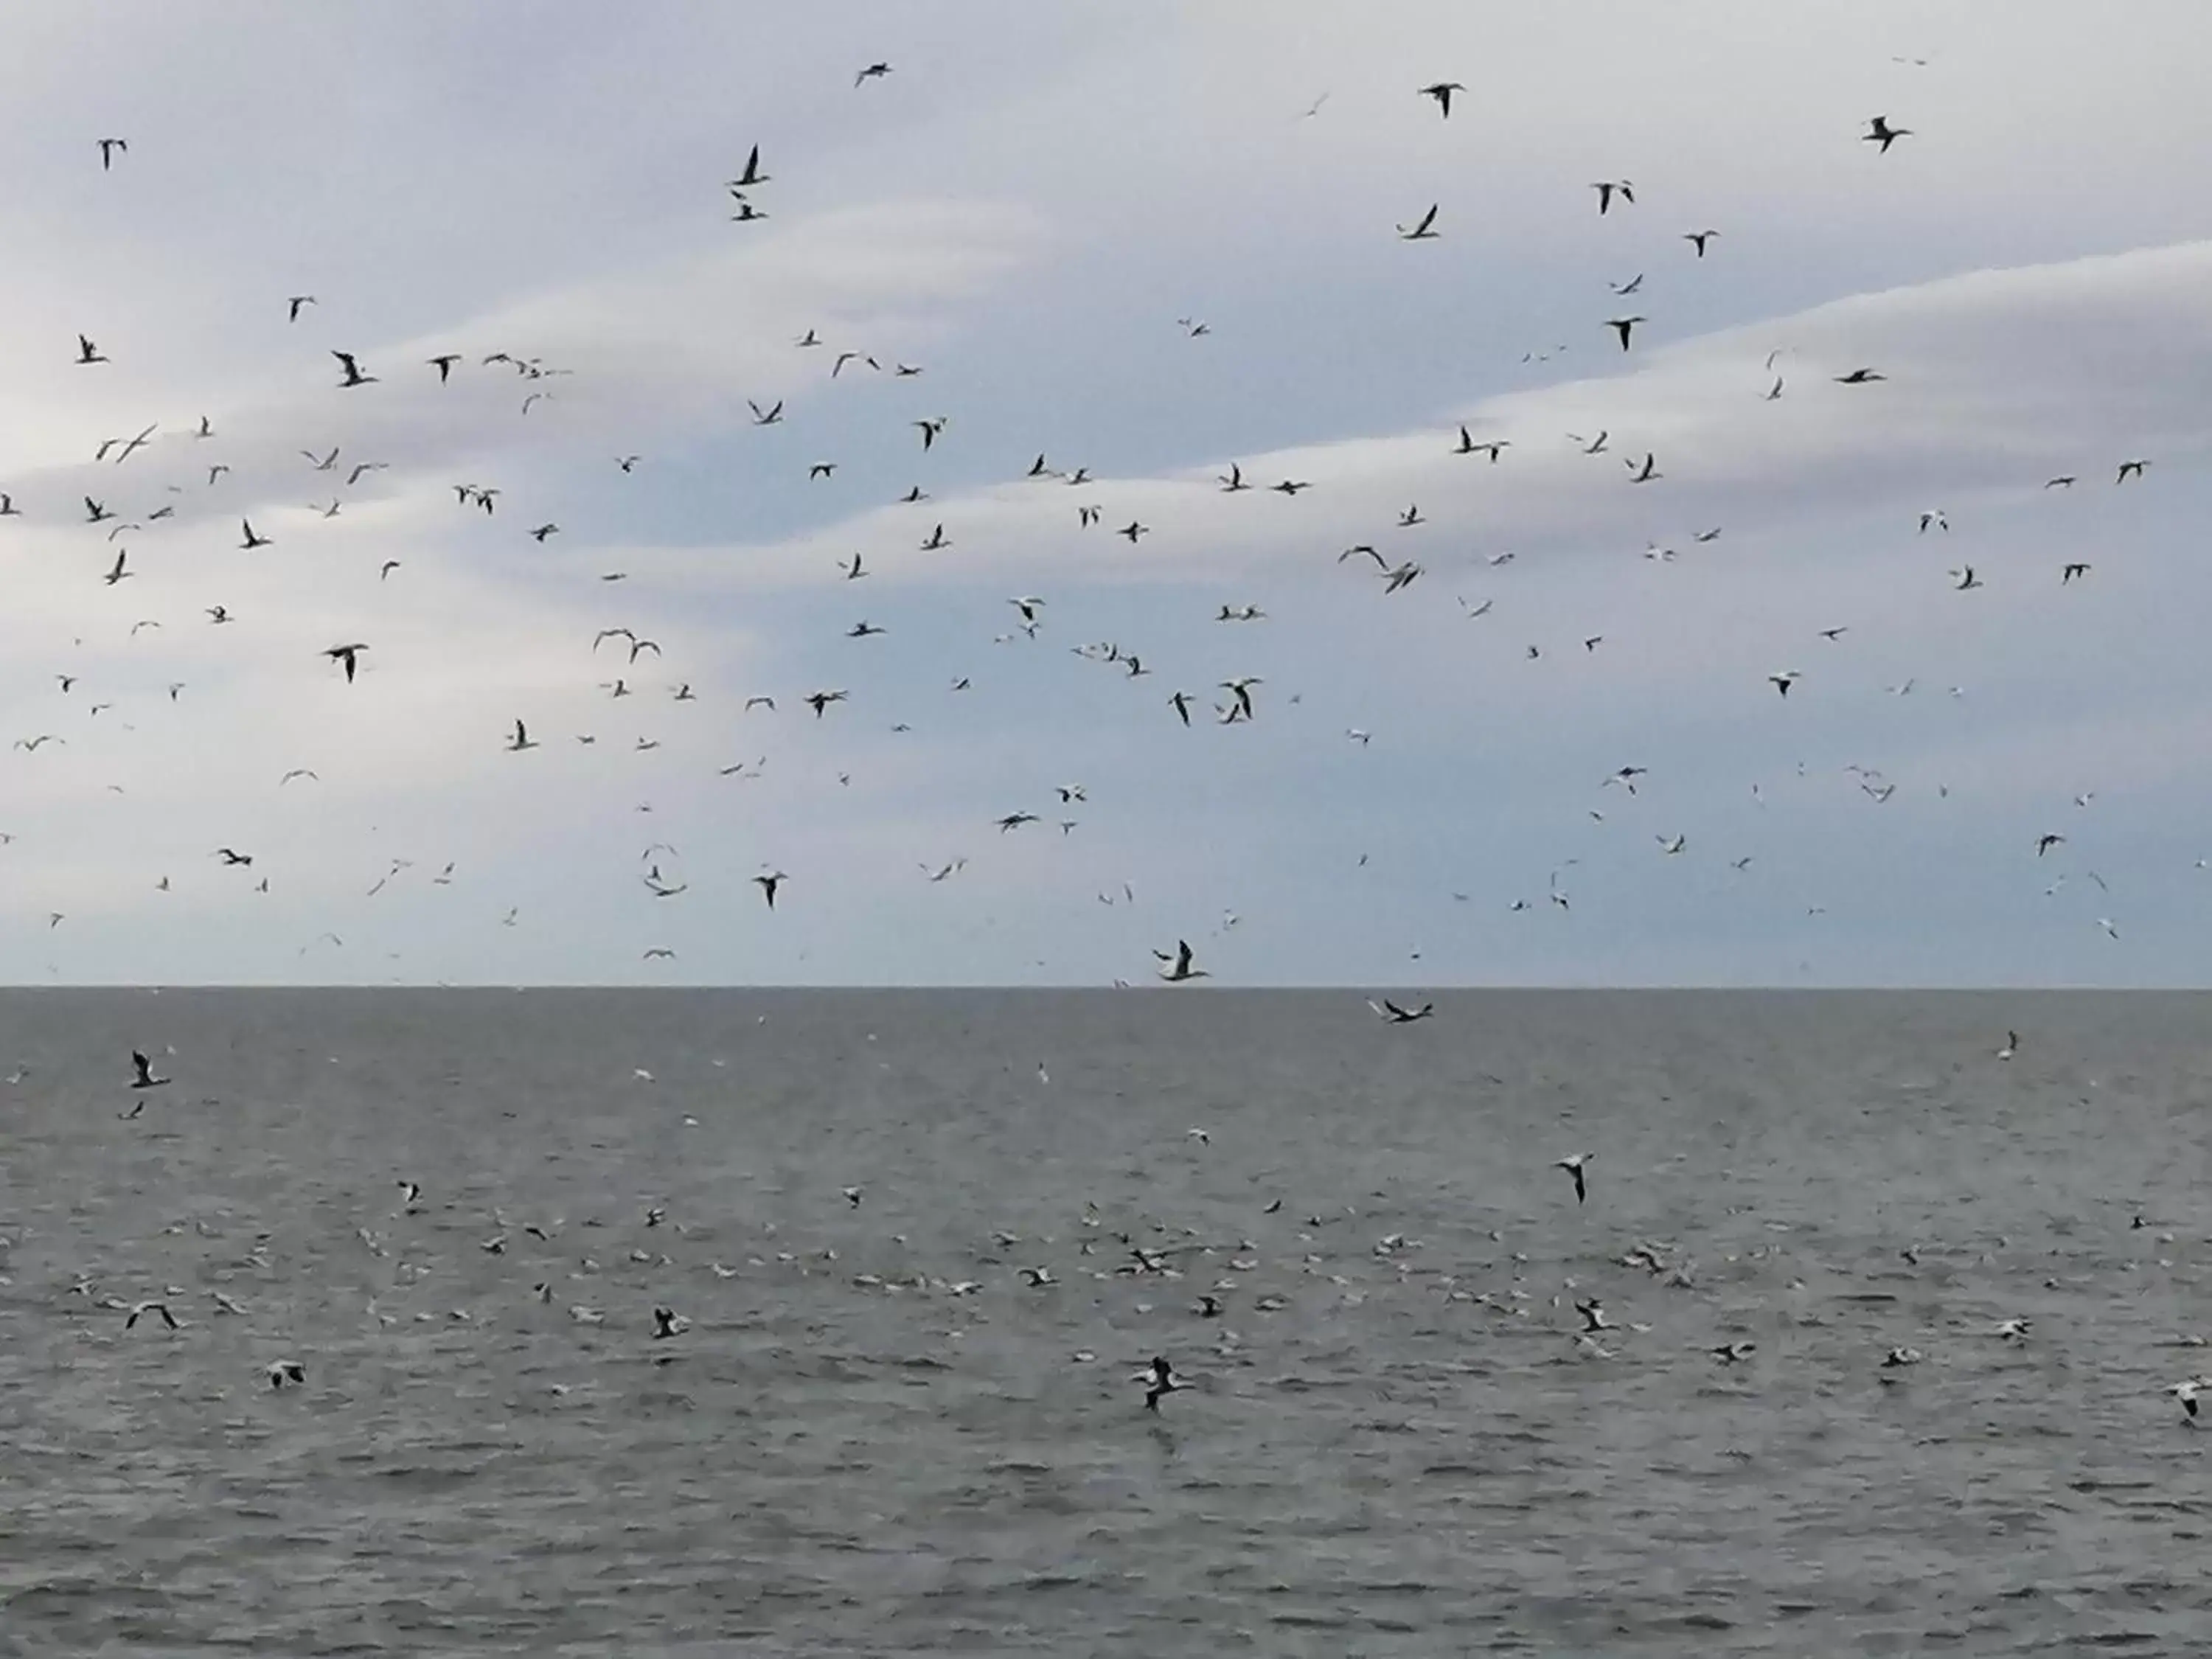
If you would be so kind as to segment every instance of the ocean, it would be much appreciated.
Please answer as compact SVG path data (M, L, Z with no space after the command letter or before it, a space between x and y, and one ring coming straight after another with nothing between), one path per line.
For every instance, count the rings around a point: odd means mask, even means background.
M2190 994L1478 992L1438 995L1433 1018L1389 1027L1353 992L1257 993L1208 986L1111 992L18 991L0 994L0 1654L1273 1655L2188 1654L2212 1632L2212 1469L2170 1386L2206 1370L2212 998ZM1148 1413L1140 1375L1156 1355L1186 1384ZM1590 1152L1587 1203L1556 1160ZM131 1090L134 1046L169 1083Z

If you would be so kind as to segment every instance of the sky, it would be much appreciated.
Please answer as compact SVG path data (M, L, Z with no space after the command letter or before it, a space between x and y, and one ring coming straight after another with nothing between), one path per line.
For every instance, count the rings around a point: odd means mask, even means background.
M2212 124L2195 71L2199 7L2142 0L2123 32L2052 0L1823 3L1035 3L231 4L216 11L97 1L27 12L0 69L0 163L12 257L0 273L0 979L16 983L1143 984L1184 939L1211 986L2204 984L2212 927L2211 560L2212 249L2197 185Z

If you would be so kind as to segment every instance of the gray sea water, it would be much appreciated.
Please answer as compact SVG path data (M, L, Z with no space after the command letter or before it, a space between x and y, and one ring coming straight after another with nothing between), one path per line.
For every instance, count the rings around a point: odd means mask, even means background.
M2212 1366L2206 1177L2212 997L2142 994L1461 994L1418 1026L1386 1028L1353 993L1245 994L1206 988L1121 993L7 993L0 1006L0 1652L792 1655L1626 1655L2200 1652L2212 1629L2212 1468L2166 1386ZM1190 1383L1148 1414L1135 1374L1158 1354ZM161 1296L183 1325L125 1328L125 1307ZM1554 1159L1595 1151L1587 1204ZM134 1095L133 1045L173 1081ZM301 1360L305 1385L271 1390L266 1365ZM1577 1340L1587 1298L1620 1328ZM657 1340L656 1304L690 1322Z

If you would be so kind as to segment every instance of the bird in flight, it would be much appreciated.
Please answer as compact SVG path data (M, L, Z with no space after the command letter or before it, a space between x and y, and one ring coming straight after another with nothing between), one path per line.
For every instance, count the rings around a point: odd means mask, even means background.
M331 354L341 365L345 378L340 383L341 389L377 382L378 377L363 374L359 368L355 354L334 349Z
M150 1060L143 1053L134 1050L131 1055L135 1076L131 1086L134 1089L141 1090L164 1085L171 1080L166 1077L157 1077L152 1072Z
M1572 1178L1578 1204L1587 1200L1586 1169L1595 1160L1595 1154L1585 1152L1574 1154L1557 1161L1553 1166L1569 1173Z
M1153 953L1162 966L1156 970L1162 980L1170 983L1180 983L1211 975L1206 971L1194 967L1192 949L1187 941L1179 940L1174 955L1155 950Z
M96 140L100 154L103 172L111 170L115 155L128 153L128 142L120 137L107 137Z
M272 539L257 535L248 520L241 520L241 526L244 537L240 550L252 550L258 548L272 544Z
M1432 228L1439 210L1439 205L1433 204L1411 228L1402 223L1395 227L1401 240L1437 240L1437 233Z
M1883 114L1869 118L1869 131L1862 136L1862 141L1878 143L1881 153L1887 154L1891 146L1897 139L1911 134L1913 130L1891 126Z
M80 366L107 362L112 361L99 351L94 342L88 337L81 333L78 337L79 355L76 361Z
M776 895L781 886L789 878L783 872L777 871L753 877L752 882L762 888L768 908L771 910L775 908Z
M352 684L356 677L359 653L370 648L366 643L352 642L325 648L321 653L333 661L343 665L347 682Z
M892 70L892 65L886 62L875 62L858 71L854 84L856 89L871 78L879 79L887 76Z
M1439 82L1418 89L1418 95L1430 97L1437 102L1441 116L1446 119L1449 117L1453 93L1465 91L1463 85L1455 82Z
M2142 477L2145 469L2149 463L2142 459L2123 460L2119 465L2115 484L2123 483L2131 476L2139 479Z
M1622 349L1626 352L1630 349L1631 333L1635 325L1647 319L1638 315L1607 320L1605 325L1614 330L1619 336Z
M318 303L316 296L310 295L297 295L288 297L288 322L296 323L303 307Z
M1708 241L1720 234L1716 230L1706 229L1684 234L1683 239L1692 243L1698 258L1703 259L1706 255Z
M1850 385L1860 385L1884 381L1887 377L1869 368L1856 368L1846 374L1833 377L1838 384Z
M782 420L783 401L780 399L764 411L758 404L749 398L747 402L753 414L755 424L764 426L779 422Z
M519 718L515 722L514 733L507 746L510 752L520 752L539 746L537 741L528 738L525 723Z
M1391 1024L1408 1024L1432 1017L1434 1010L1432 1002L1422 1004L1418 1009L1407 1008L1387 998L1380 1000L1370 1000L1367 1006L1382 1020Z
M1591 186L1598 194L1598 210L1601 216L1608 212L1613 196L1617 193L1625 203L1633 204L1634 199L1632 180L1595 181Z

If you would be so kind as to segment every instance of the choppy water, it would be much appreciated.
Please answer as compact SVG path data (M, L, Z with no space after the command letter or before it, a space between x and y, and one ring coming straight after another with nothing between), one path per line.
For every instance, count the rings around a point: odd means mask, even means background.
M15 993L0 998L1 1121L0 1652L1100 1655L2077 1653L2094 1645L2180 1655L2212 1629L2205 1444L2161 1389L2211 1364L2204 1195L2212 1000L2202 997L1470 994L1443 998L1431 1023L1387 1030L1350 994ZM1157 1352L1194 1383L1148 1416L1133 1373ZM174 1334L102 1304L166 1295L185 1326ZM1623 1326L1581 1347L1572 1302L1595 1295ZM134 1043L175 1081L139 1097L124 1087ZM1587 1206L1552 1161L1596 1150ZM1676 1278L1620 1262L1638 1240L1659 1242ZM307 1384L272 1393L264 1365L302 1359ZM692 1324L655 1341L656 1303ZM1126 1235L1171 1267L1136 1273Z

